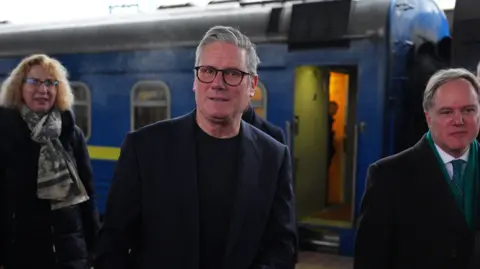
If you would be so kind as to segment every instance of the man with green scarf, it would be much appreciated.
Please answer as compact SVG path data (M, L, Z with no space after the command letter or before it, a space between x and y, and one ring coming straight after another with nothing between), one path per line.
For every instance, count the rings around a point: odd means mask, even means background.
M480 103L479 99L480 85L475 75L464 69L448 69L439 71L430 78L424 93L423 107L429 130L416 145L402 152L378 161L369 167L365 192L361 206L361 214L356 238L355 249L354 269L426 268L443 269L480 269L480 245L479 166L478 145L476 139L480 125Z

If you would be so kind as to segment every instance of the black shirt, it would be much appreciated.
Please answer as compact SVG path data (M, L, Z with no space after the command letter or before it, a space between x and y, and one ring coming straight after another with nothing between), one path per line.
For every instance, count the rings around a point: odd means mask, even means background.
M200 269L214 269L221 268L227 241L233 203L235 195L236 185L238 175L239 135L226 139L221 139L210 136L197 126L197 130L196 134L197 144L198 188L199 193L200 231Z

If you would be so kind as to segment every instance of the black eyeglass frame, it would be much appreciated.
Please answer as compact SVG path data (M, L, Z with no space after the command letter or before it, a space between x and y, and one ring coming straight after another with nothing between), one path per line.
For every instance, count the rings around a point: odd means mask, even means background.
M241 84L245 76L249 76L253 74L246 72L245 72L241 70L233 68L223 69L218 69L214 67L210 66L205 66L201 65L203 66L198 66L194 67L195 72L198 80L203 83L210 83L214 81L218 74L218 72L221 72L223 81L228 85L233 86L237 86ZM201 79L200 78L198 75L198 70L203 67L205 67L210 68L215 71L215 75L212 77L211 81L205 81ZM228 71L237 71L241 73L241 80L240 78L239 83L235 84L228 83L225 78L225 73Z

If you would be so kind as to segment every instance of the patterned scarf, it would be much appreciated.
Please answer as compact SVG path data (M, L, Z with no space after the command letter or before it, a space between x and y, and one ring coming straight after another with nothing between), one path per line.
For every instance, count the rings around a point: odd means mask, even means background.
M31 132L31 139L41 145L38 163L37 188L37 198L51 201L51 209L54 210L81 203L89 199L87 192L78 175L75 163L70 156L65 150L59 139L61 131L61 115L59 111L55 109L45 115L40 115L32 111L28 107L24 106L20 109L22 117L27 124Z

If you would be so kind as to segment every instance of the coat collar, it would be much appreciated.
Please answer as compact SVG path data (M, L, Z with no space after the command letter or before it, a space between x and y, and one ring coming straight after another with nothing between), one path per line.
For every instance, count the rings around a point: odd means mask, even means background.
M429 144L425 134L413 147L415 159L414 159L412 164L415 168L411 171L419 171L420 174L418 178L422 178L432 181L431 187L446 194L447 199L443 201L439 201L439 203L443 203L451 211L456 213L457 217L453 219L459 225L463 226L467 229L469 229L463 213L459 209L448 184L447 184L436 156ZM478 199L476 229L480 231L480 198ZM477 191L480 195L480 184L478 184L479 187ZM480 162L479 162L477 170L480 168Z
M247 109L244 112L242 116L242 120L243 120L251 124L255 121L256 117L254 109L249 105Z

